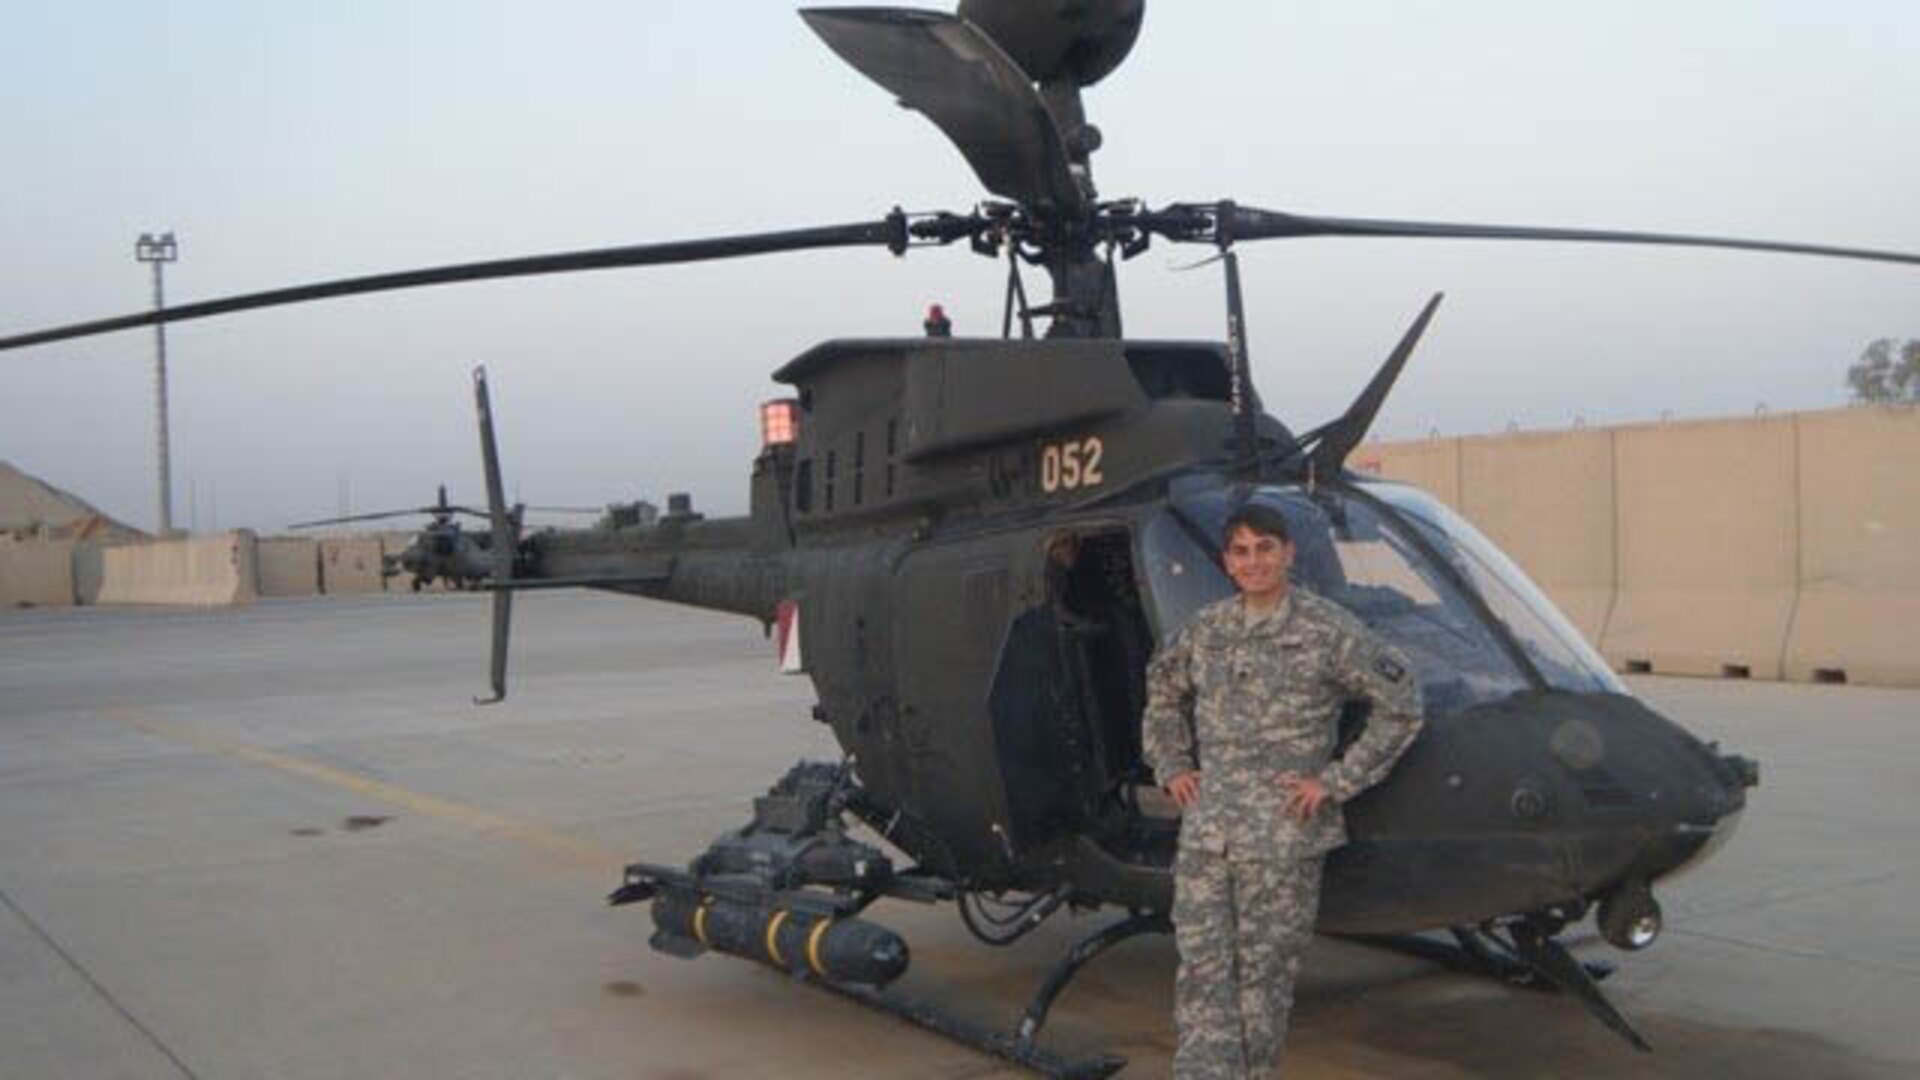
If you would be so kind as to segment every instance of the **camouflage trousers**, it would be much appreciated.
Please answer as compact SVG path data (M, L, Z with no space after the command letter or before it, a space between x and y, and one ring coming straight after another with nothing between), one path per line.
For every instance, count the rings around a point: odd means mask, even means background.
M1173 916L1179 959L1175 990L1176 1052L1173 1071L1179 1080L1234 1080L1277 1077L1293 998L1293 986L1317 916L1323 856L1298 860L1241 861L1182 846L1176 865Z

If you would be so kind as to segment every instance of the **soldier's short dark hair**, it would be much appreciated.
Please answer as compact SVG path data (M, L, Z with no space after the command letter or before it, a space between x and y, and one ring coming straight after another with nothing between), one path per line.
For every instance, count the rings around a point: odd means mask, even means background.
M1235 529L1243 527L1255 533L1275 537L1283 543L1292 543L1287 520L1281 512L1269 506L1253 503L1246 503L1228 517L1222 532L1222 546L1227 543Z

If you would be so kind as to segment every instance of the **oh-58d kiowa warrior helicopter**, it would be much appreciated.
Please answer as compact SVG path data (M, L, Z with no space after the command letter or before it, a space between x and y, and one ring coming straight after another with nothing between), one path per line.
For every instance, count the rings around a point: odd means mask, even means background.
M1056 997L1085 962L1135 934L1166 930L1178 823L1140 760L1143 672L1154 646L1231 586L1216 563L1221 523L1249 500L1280 510L1298 542L1297 580L1353 612L1409 657L1426 696L1426 728L1388 781L1347 807L1351 842L1328 860L1319 929L1395 943L1441 960L1561 988L1637 1047L1647 1046L1557 937L1592 913L1604 938L1624 950L1647 947L1662 929L1654 887L1725 843L1758 776L1754 762L1719 752L1636 700L1538 589L1471 525L1416 488L1357 477L1346 465L1434 314L1436 295L1345 413L1302 434L1265 413L1252 386L1236 250L1244 243L1301 237L1460 238L1734 248L1920 265L1920 255L1701 236L1300 216L1220 201L1149 204L1097 195L1089 163L1102 138L1085 117L1081 93L1123 61L1139 32L1144 0L962 0L956 14L883 8L807 9L804 20L838 55L949 135L993 198L964 213L892 213L872 221L452 265L272 290L11 337L0 348L310 300L491 278L701 261L828 247L916 248L960 243L1009 266L1000 338L944 337L829 340L774 373L793 393L766 406L746 517L706 520L682 497L655 524L523 534L505 496L484 373L474 376L488 491L493 697L503 696L512 595L522 589L587 586L743 614L776 629L783 666L808 674L845 759L797 766L754 803L753 819L683 867L632 864L611 900L652 903L654 947L683 957L714 950L769 964L1052 1075L1106 1075L1118 1059L1061 1057L1035 1039ZM978 938L1005 945L1063 908L1122 913L1063 957L1010 1030L986 1030L883 990L909 963L907 944L866 913L880 899L953 904ZM1227 324L1223 343L1126 339L1114 266L1158 241L1212 247L1224 271ZM1052 287L1043 303L1030 299L1024 278L1036 267Z

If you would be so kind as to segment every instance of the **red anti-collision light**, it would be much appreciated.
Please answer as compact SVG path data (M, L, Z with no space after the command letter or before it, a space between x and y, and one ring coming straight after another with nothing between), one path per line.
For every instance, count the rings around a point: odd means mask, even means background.
M796 442L799 430L798 402L793 399L778 399L763 403L760 408L761 433L763 450L776 445L790 445Z

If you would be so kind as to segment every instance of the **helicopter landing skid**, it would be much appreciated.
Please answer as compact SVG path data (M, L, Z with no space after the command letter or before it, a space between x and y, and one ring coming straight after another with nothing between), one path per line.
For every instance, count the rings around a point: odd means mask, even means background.
M1556 992L1559 987L1517 956L1512 948L1496 940L1489 940L1477 928L1455 927L1449 930L1455 941L1451 943L1420 934L1385 935L1337 934L1330 936L1357 944L1388 950L1430 962L1456 972L1492 977L1515 987L1543 992ZM1596 984L1615 974L1616 966L1604 960L1580 961L1586 973Z
M1573 997L1592 1015L1638 1050L1651 1053L1651 1046L1609 1000L1597 984L1615 973L1614 965L1598 961L1580 962L1542 926L1523 920L1509 926L1505 939L1484 928L1452 927L1455 945L1418 935L1335 935L1349 941L1388 949L1442 965L1456 971L1495 977L1513 986L1542 991L1558 990Z
M1102 1080L1125 1066L1125 1059L1109 1055L1066 1058L1007 1031L986 1028L962 1019L936 1006L859 986L840 984L809 978L805 982L905 1021L1047 1077L1071 1080Z
M1171 926L1164 914L1136 913L1112 923L1078 942L1054 967L1035 992L1014 1031L988 1029L955 1016L931 1004L910 1000L864 987L808 978L806 982L1049 1077L1070 1080L1100 1080L1123 1068L1127 1059L1103 1053L1079 1058L1065 1058L1038 1045L1035 1040L1058 996L1085 966L1112 947L1141 934L1171 932Z

